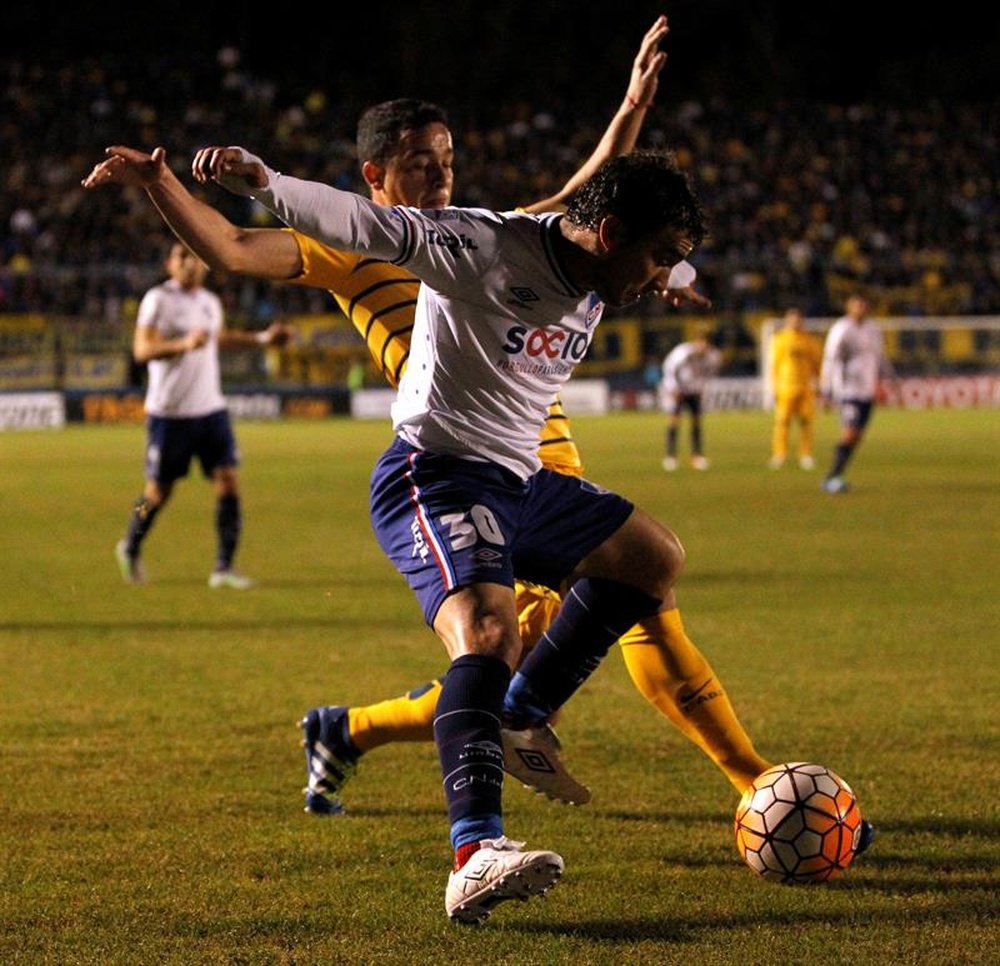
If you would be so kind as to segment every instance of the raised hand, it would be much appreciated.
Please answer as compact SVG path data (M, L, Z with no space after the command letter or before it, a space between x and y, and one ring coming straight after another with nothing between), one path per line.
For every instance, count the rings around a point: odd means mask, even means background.
M230 147L210 146L198 150L192 162L192 174L196 181L203 183L214 181L236 193L242 193L249 189L266 187L268 180L265 166L259 159L240 147Z
M633 107L645 109L652 105L656 93L659 74L667 59L667 54L659 49L659 45L669 31L668 21L666 15L660 15L644 36L638 53L633 63L631 76L626 96L629 102Z
M94 166L91 172L81 182L83 187L91 189L110 184L117 184L136 187L146 188L162 180L166 170L166 153L163 147L156 147L152 154L121 145L114 145L105 149L106 158Z

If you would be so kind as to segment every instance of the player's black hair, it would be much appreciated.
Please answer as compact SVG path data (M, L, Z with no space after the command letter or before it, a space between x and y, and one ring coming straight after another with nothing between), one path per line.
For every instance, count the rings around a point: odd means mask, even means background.
M371 161L383 166L395 155L404 132L419 129L436 122L448 125L447 115L443 108L433 103L411 98L400 98L379 103L367 108L361 115L358 123L356 141L359 161Z
M576 226L596 230L605 216L613 215L620 219L632 237L639 237L671 227L697 246L707 234L706 218L687 175L678 168L675 157L671 152L645 150L609 159L576 191L569 203L565 217Z

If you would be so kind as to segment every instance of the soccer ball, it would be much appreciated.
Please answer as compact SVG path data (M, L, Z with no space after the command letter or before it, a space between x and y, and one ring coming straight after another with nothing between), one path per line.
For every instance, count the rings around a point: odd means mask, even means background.
M862 817L853 791L843 779L823 765L803 762L777 764L759 775L744 792L737 808L734 825L737 848L746 865L766 879L790 885L822 883L842 873L853 860L861 835Z

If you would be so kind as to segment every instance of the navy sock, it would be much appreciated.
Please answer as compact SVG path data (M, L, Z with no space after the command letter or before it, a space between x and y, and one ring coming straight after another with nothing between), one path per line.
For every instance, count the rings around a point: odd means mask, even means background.
M160 505L152 505L145 496L140 496L134 504L129 519L126 536L126 550L129 556L135 557L139 555L142 542L151 528L160 509Z
M218 541L216 565L216 570L227 570L231 568L242 528L242 521L240 501L239 497L233 493L219 498L217 502L215 518Z
M549 718L573 694L598 666L616 640L639 620L657 612L661 602L630 586L599 578L584 578L576 582L565 598L557 618L524 660L513 677L504 702L504 715L515 729Z
M849 461L854 449L853 445L845 443L837 444L835 451L834 461L827 478L841 476Z
M503 699L510 680L510 669L501 659L481 655L463 655L453 661L444 680L435 711L434 734L440 760L449 815L453 847L502 835L503 754L500 731L500 717Z
M691 434L691 439L692 455L698 456L702 455L703 441L701 424L699 420L692 421Z

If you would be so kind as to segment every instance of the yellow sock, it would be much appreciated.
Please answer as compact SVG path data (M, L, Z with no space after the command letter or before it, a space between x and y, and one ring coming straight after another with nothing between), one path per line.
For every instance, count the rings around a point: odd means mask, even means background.
M772 765L756 752L710 664L685 633L679 610L671 609L640 622L621 638L622 652L629 674L640 693L684 734L707 754L740 793L754 778Z
M811 457L813 453L814 440L813 421L805 419L800 422L800 437L799 446L800 456L804 457L807 456Z
M360 751L365 752L381 745L397 741L422 741L433 742L433 717L442 684L440 680L435 680L419 688L399 697L360 707L348 708L348 728L351 739Z
M775 418L773 427L771 451L773 460L783 460L787 457L789 438L789 420L785 417L779 414Z

